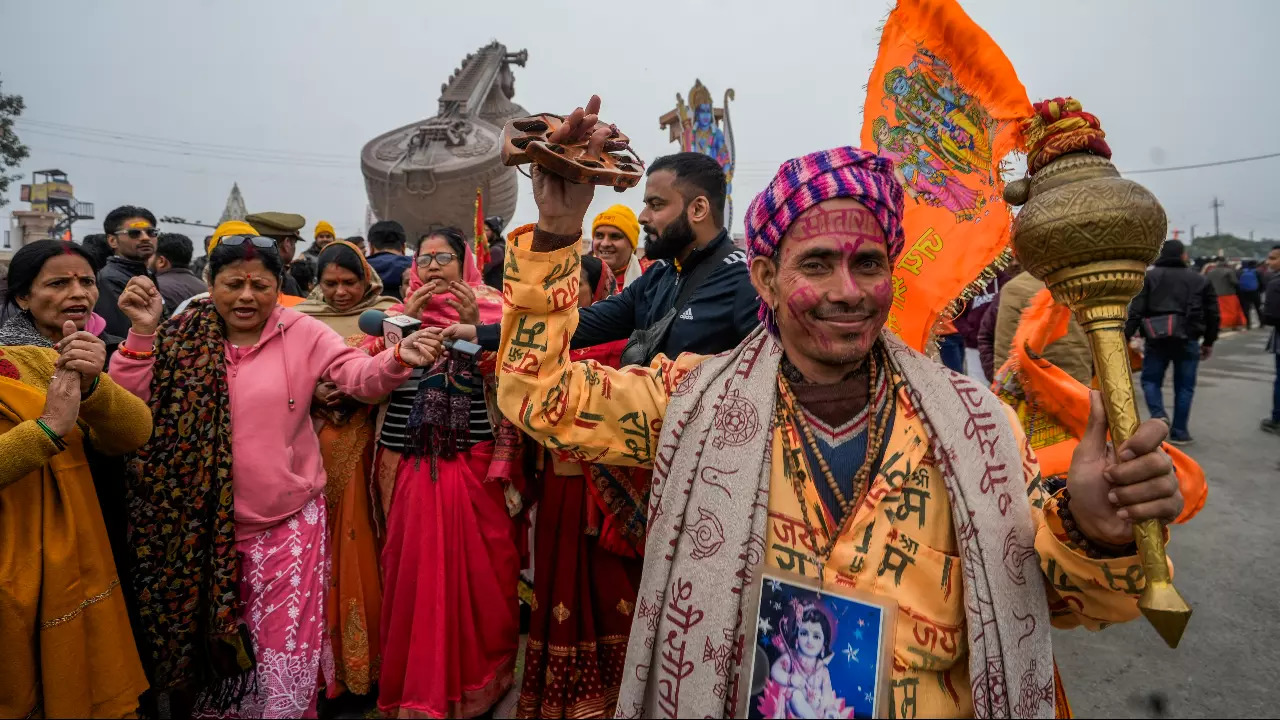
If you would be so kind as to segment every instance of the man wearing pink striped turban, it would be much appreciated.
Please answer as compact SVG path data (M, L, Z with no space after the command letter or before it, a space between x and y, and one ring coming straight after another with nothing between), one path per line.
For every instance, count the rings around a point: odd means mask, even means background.
M1081 625L1096 628L1134 618L1143 581L1129 523L1149 516L1172 521L1182 506L1169 461L1158 449L1164 423L1144 424L1110 461L1100 401L1061 491L1050 494L1016 416L984 388L911 350L883 329L892 300L892 268L903 246L903 195L889 160L846 146L785 162L746 212L750 276L761 297L762 326L731 351L715 356L657 357L650 366L616 370L569 360L569 341L577 321L577 281L577 236L594 191L534 168L534 189L540 220L508 249L498 395L504 415L565 460L653 468L648 498L599 497L606 506L634 502L628 529L647 533L643 576L635 603L620 602L617 611L634 617L616 708L617 717L973 717L1054 717L1057 693L1049 627ZM598 97L570 115L553 142L589 141L589 152L601 150L610 130L597 126ZM880 609L852 604L852 592Z

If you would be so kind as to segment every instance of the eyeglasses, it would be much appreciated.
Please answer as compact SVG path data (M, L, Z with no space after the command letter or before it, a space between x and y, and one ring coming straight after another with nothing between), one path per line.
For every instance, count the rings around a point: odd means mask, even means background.
M112 235L119 235L124 234L133 240L139 240L144 234L148 237L153 239L157 237L158 232L155 227L141 229L137 228L133 228L126 230L117 231Z
M426 267L430 265L432 261L436 262L441 268L452 263L457 257L456 253L448 252L438 252L436 253L423 253L418 256L418 264Z
M264 249L270 249L275 247L276 243L272 238L264 236L252 235L231 235L222 237L219 243L228 246L238 246L250 241L253 246Z

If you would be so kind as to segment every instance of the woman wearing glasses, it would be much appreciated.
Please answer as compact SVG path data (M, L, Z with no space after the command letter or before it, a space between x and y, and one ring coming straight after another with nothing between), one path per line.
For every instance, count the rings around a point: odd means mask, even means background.
M329 648L323 631L327 568L323 461L309 412L315 386L323 378L357 397L381 397L402 383L413 368L431 363L442 349L438 334L426 331L411 334L397 347L372 356L348 345L320 321L277 305L284 265L271 239L247 234L219 235L210 252L211 295L161 324L161 297L149 278L133 278L118 301L133 326L110 366L111 377L150 405L155 427L151 440L138 451L129 496L132 544L136 552L134 578L144 639L149 645L151 686L178 699L175 715L194 699L198 714L255 717L302 717L314 714L318 677Z
M427 371L418 372L391 395L380 432L377 471L384 504L389 503L386 544L383 552L382 665L379 684L379 709L400 717L473 717L488 712L512 685L519 630L516 588L520 563L512 514L520 511L521 462L518 432L496 411L493 358L479 358L480 364L452 349ZM447 227L421 239L411 271L403 313L421 319L424 327L443 328L458 322L497 322L501 314L501 296L485 284L461 231Z

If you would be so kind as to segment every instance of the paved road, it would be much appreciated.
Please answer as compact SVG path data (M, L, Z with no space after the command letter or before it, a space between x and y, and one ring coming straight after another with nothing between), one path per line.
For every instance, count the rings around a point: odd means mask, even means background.
M1202 365L1189 428L1197 443L1186 449L1205 469L1210 489L1206 506L1189 525L1173 527L1170 551L1174 561L1176 585L1195 611L1179 649L1169 650L1143 619L1095 634L1085 631L1055 632L1055 648L1068 696L1078 717L1275 717L1280 708L1280 559L1275 550L1280 533L1275 514L1280 505L1280 438L1260 431L1257 423L1270 412L1275 359L1262 353L1267 331L1256 330L1220 339L1213 359ZM1166 381L1165 404L1172 411L1171 378Z

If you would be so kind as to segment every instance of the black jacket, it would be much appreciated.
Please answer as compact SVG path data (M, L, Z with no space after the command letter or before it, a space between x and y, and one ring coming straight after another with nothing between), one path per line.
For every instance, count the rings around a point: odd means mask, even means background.
M130 260L117 255L109 258L97 276L99 295L94 311L106 321L105 331L109 334L122 337L126 336L133 324L118 307L118 299L124 288L132 278L141 275L150 275L144 262Z
M156 276L155 281L167 307L175 308L190 297L198 294L207 292L209 288L200 277L187 268L175 268L164 274Z
M673 358L684 352L707 355L717 354L736 347L758 324L759 296L751 284L744 251L736 251L729 254L692 294L686 306L672 324L662 352ZM573 350L629 338L634 330L651 326L670 310L678 293L678 282L703 260L713 255L722 244L733 242L723 230L707 247L693 252L679 271L670 262L658 261L620 293L579 311L579 325L571 341ZM500 344L500 325L480 325L477 330L478 342L486 351L497 351Z
M1137 333L1143 319L1175 314L1185 316L1187 336L1193 340L1202 339L1204 346L1212 346L1219 336L1220 318L1217 294L1206 278L1188 267L1179 259L1161 259L1147 272L1142 289L1130 304L1125 330L1127 336L1131 337Z
M1271 273L1264 289L1264 305L1260 320L1264 324L1280 328L1280 273Z
M505 263L506 241L498 240L489 245L490 258L482 270L483 283L498 290L503 290L503 276Z

